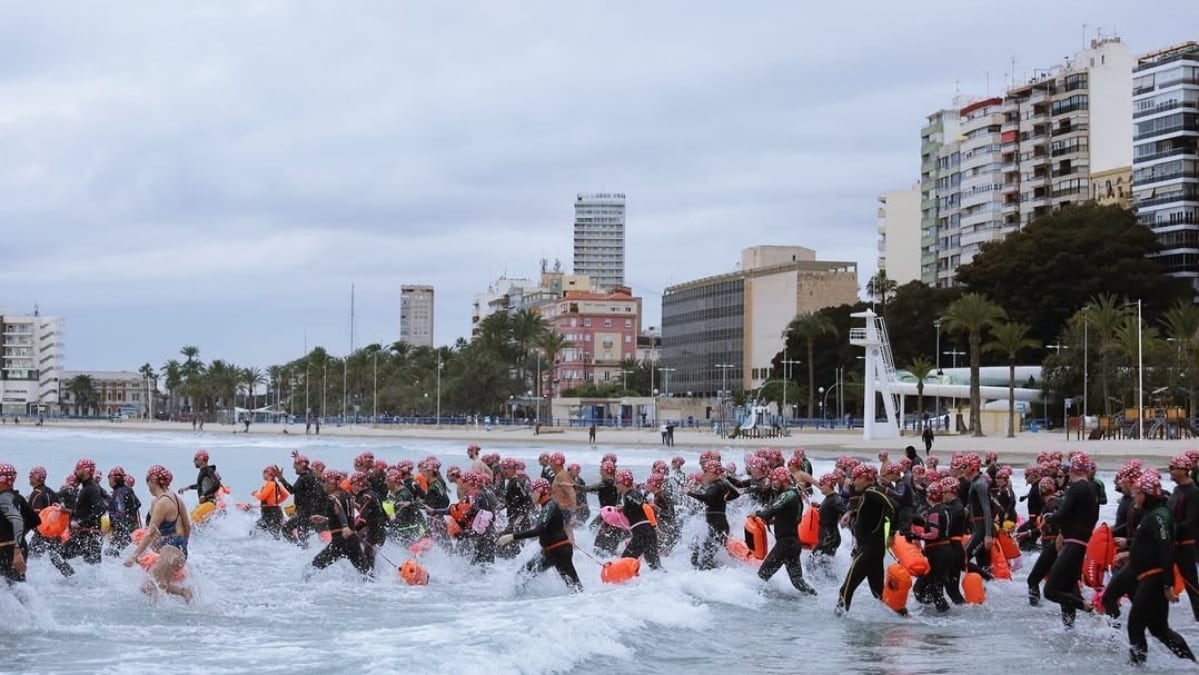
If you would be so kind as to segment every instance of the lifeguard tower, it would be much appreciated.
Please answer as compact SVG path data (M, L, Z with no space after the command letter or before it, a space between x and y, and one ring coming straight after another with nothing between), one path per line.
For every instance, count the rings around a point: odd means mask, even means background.
M891 384L895 383L896 371L883 318L868 309L862 312L853 313L851 317L865 319L865 326L850 328L850 344L865 348L864 407L863 440L900 438L898 414L899 402ZM886 414L886 422L876 422L876 393L881 394Z

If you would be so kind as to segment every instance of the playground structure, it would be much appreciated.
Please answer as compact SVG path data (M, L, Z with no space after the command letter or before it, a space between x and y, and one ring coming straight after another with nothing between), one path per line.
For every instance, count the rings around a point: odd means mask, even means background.
M1159 440L1187 439L1199 437L1199 419L1187 417L1185 409L1180 407L1164 407L1152 408L1148 407L1143 410L1145 438ZM1100 416L1094 429L1090 430L1088 440L1139 439L1141 426L1137 407L1124 409L1111 416ZM1070 418L1069 425L1076 430L1080 418Z

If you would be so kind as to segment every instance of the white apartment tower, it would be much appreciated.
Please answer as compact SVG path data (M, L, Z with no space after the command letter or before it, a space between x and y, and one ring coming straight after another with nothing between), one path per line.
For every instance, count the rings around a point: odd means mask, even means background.
M401 289L401 317L400 340L414 346L422 346L433 347L434 327L434 287L425 285L403 285Z
M1133 166L1134 201L1139 222L1154 231L1163 249L1156 255L1170 275L1188 279L1199 295L1199 43L1190 42L1147 54L1138 59L1132 79L1134 161Z
M880 272L885 271L887 278L901 285L921 279L921 185L917 183L909 189L890 191L879 197L878 220L878 268Z
M1127 127L1132 115L1131 85L1133 57L1119 38L1092 40L1089 47L1053 69L1039 72L1025 84L1009 88L1004 96L979 100L932 114L922 132L922 194L921 279L934 286L952 286L957 267L970 262L984 243L999 240L1055 208L1092 199L1127 204L1132 167L1132 139Z
M63 337L63 318L46 317L35 311L34 315L13 315L0 313L0 414L13 415L34 415L57 408L60 375L63 365L64 350Z
M594 292L606 292L618 286L625 286L625 195L621 193L578 193L575 204L573 272L577 275L585 275L591 278Z

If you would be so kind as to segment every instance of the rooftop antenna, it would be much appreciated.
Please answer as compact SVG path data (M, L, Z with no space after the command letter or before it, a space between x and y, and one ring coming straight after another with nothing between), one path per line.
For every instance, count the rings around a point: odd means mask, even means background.
M1014 54L1010 59L1011 65L1010 71L1011 85L1009 86L1015 87L1016 83L1016 58Z
M990 73L988 69L986 72L986 97L990 99Z
M1082 25L1083 49L1086 49L1087 45L1087 32L1088 24L1084 23Z

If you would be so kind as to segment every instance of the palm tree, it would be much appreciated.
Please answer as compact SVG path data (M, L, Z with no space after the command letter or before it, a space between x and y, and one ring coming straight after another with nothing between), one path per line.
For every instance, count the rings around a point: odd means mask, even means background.
M535 345L542 355L549 368L549 380L552 384L551 396L557 396L557 371L560 354L567 348L574 344L561 334L552 330L547 330L537 340Z
M67 387L75 403L77 415L87 416L90 409L97 401L97 392L93 378L89 375L81 374L72 378L68 383Z
M930 360L923 356L916 356L908 364L906 368L916 381L917 393L917 409L920 413L924 413L923 402L925 380L933 373L935 366Z
M1195 377L1189 374L1194 371L1189 366L1192 360L1196 338L1199 333L1199 307L1189 302L1180 300L1163 315L1163 322L1168 338L1177 344L1177 365L1188 374L1184 383L1188 393L1188 411L1193 411L1195 407L1193 382ZM1185 363L1189 367L1182 367Z
M1113 413L1111 405L1112 398L1110 386L1110 378L1112 371L1111 356L1117 352L1116 333L1129 314L1127 306L1113 294L1104 294L1094 298L1081 312L1083 320L1094 330L1098 337L1101 370L1100 375L1105 414L1110 417Z
M248 410L252 410L256 408L255 388L266 383L266 379L263 373L259 368L253 367L248 367L240 370L240 375L241 383L245 385L246 393L245 406Z
M176 359L171 359L164 363L160 370L168 395L168 418L174 415L176 406L175 395L183 382L183 377L181 364Z
M967 293L949 306L945 316L945 324L948 330L967 334L970 348L970 363L971 375L970 388L971 426L974 437L984 436L981 426L980 365L982 332L1006 317L1006 311L983 295L978 293Z
M147 385L152 385L146 387L145 414L148 420L151 412L153 397L156 390L157 375L150 364L147 362L140 367L138 371L146 382Z
M881 311L880 314L885 314L886 305L888 297L894 294L898 286L897 282L889 278L885 269L880 269L877 274L870 278L866 285L866 290L867 296L873 300L878 299Z
M809 311L800 313L793 318L785 330L785 336L804 340L806 347L806 361L808 368L808 399L807 418L813 418L815 409L814 345L817 337L827 334L837 335L837 328L827 316Z
M1019 352L1028 349L1035 349L1040 346L1037 342L1027 337L1030 327L1026 324L1014 322L1005 322L997 325L992 329L993 339L982 348L987 351L999 353L1006 357L1009 367L1009 403L1008 438L1015 438L1015 412L1014 393L1016 360Z

